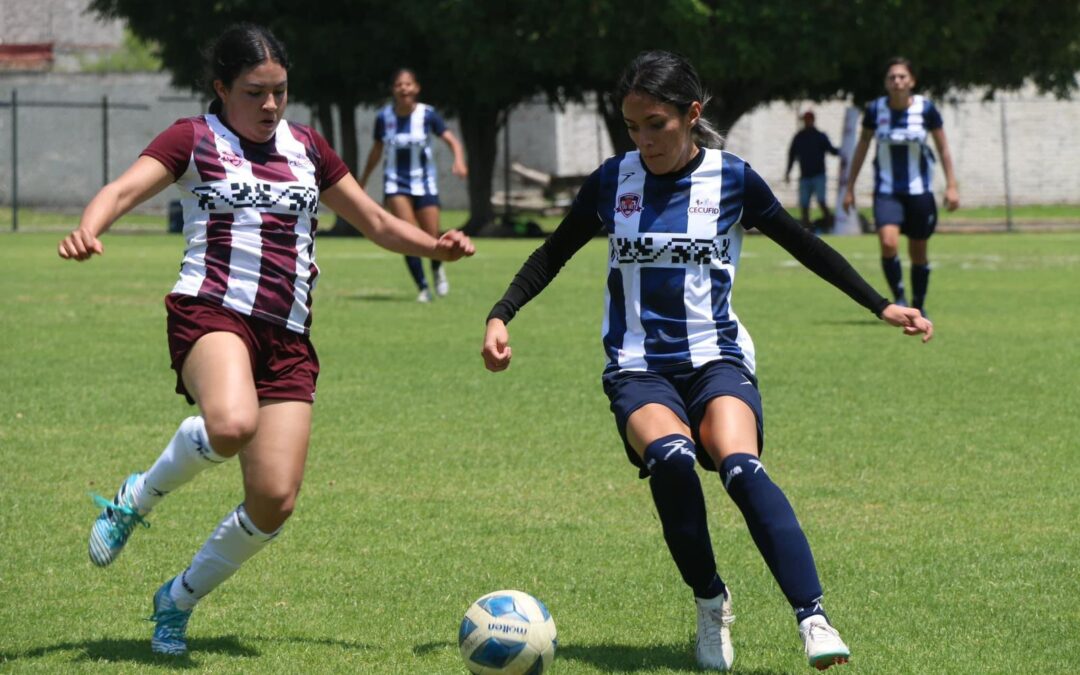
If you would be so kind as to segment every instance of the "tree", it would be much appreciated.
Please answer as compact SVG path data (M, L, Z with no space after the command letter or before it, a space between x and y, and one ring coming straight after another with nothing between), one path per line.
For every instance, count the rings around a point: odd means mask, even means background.
M580 5L590 18L574 17L573 24L589 33L576 37L579 44L589 44L588 57L579 72L589 88L596 90L614 147L630 148L617 103L610 95L619 70L641 49L663 48L682 53L694 63L713 99L706 113L723 132L730 129L740 117L760 105L774 101L823 100L850 95L859 103L882 93L885 60L900 53L914 62L920 89L940 95L949 90L986 87L991 96L996 89L1015 89L1030 80L1042 91L1065 97L1078 88L1075 75L1080 69L1080 4L1072 0L1050 0L1036 4L1002 0L884 0L880 2L830 0L808 3L801 0L655 0L647 3L598 0Z

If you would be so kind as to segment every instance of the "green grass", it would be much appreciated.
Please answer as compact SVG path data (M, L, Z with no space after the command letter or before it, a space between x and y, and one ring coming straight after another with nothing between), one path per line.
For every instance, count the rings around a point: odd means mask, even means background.
M484 372L478 355L485 315L536 241L480 240L477 257L451 267L452 295L429 306L417 305L401 259L361 240L321 240L314 336L323 366L306 480L297 511L278 540L199 606L190 625L193 657L178 664L148 652L150 594L184 566L220 518L242 499L236 462L207 473L162 503L116 563L103 571L87 561L86 536L95 511L86 492L112 493L128 471L147 467L189 409L172 391L161 300L173 282L183 242L169 236L106 236L106 256L81 265L56 259L54 233L0 236L5 337L0 344L0 590L0 670L18 672L164 672L178 665L195 672L463 674L455 640L458 621L471 600L493 589L519 587L545 600L561 634L555 674L692 673L693 607L663 544L646 485L626 463L599 382L604 243L586 246L545 293L510 325L515 363L502 375ZM1080 659L1080 478L1076 296L1080 283L1080 234L938 235L932 242L931 312L939 334L928 346L902 336L802 269L763 237L748 238L734 304L756 341L767 422L766 466L791 499L814 548L831 616L854 651L848 673L1072 673ZM722 574L735 590L737 673L809 673L788 608L715 475L704 478L713 538ZM874 237L830 239L876 286L882 286Z

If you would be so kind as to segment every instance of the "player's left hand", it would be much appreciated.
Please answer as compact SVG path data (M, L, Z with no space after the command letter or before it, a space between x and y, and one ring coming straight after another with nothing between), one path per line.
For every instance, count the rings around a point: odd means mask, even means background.
M441 236L436 242L434 254L432 257L446 262L455 261L466 256L472 256L475 252L475 247L468 236L459 230L451 230Z
M451 171L453 175L459 178L465 178L468 174L468 170L465 164L460 162L454 162L452 166Z
M953 211L958 208L959 204L958 190L954 187L947 187L944 196L944 206L949 211Z
M889 324L903 328L904 335L923 335L921 342L925 343L932 339L934 330L933 323L922 315L918 309L891 304L881 312L881 318Z

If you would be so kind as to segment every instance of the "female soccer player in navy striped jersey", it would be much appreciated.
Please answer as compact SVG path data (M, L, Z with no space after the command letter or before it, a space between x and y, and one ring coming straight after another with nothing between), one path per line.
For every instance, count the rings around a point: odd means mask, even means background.
M763 421L752 340L731 307L731 293L746 229L754 228L773 239L805 265L886 322L929 340L933 325L913 309L898 307L876 293L839 254L807 231L782 208L761 178L741 158L718 149L721 140L701 114L708 99L692 66L683 58L667 52L643 52L626 68L617 89L628 131L638 150L608 159L586 180L567 216L550 238L531 255L489 315L482 352L488 370L506 370L512 357L506 323L549 284L567 260L603 227L609 238L603 343L609 361L601 378L629 459L648 480L667 545L686 584L693 590L697 609L697 659L704 668L730 670L734 658L729 626L733 619L730 591L718 574L706 522L706 507L694 460L719 473L726 491L741 511L758 548L794 610L809 662L820 669L848 660L850 652L828 621L821 603L822 591L809 545L790 505L762 465Z
M944 205L951 212L959 205L957 183L940 113L929 99L912 93L916 81L911 63L905 58L897 57L888 61L885 78L886 95L867 104L860 137L854 153L848 185L854 186L872 139L877 137L877 152L874 162L874 218L879 238L883 270L897 304L907 305L901 262L898 255L899 234L907 235L911 265L911 306L923 312L929 279L928 241L937 225L937 209L932 190L932 168L934 156L927 143L927 136L931 136L940 156L946 182ZM855 203L853 187L849 187L844 199L844 209L850 209Z
M438 236L440 208L437 186L437 174L432 145L433 137L441 138L453 152L452 174L464 178L467 174L462 146L433 107L418 102L420 86L414 72L403 67L394 76L391 89L393 101L378 112L374 129L374 142L359 182L363 186L384 154L384 194L386 207L395 215L419 227L433 236ZM419 292L417 299L421 302L430 302L432 297L419 257L406 255L406 262ZM432 274L436 295L445 296L449 291L449 284L440 260L431 259Z
M208 114L180 120L156 138L124 174L102 189L85 209L79 227L58 244L61 258L83 261L104 252L98 237L124 213L175 182L183 196L186 248L177 284L165 299L169 344L179 392L198 405L200 415L186 419L150 469L128 476L111 502L98 498L104 508L90 530L89 549L93 563L106 567L120 554L134 528L161 499L205 469L239 454L244 484L244 503L229 512L183 572L163 584L153 598L155 628L151 644L155 652L177 655L187 653L185 632L193 607L275 537L292 512L303 477L319 364L309 337L311 297L318 271L313 255L319 199L380 245L394 251L451 261L474 252L470 240L457 230L437 239L386 212L367 196L325 140L310 128L284 120L289 60L281 43L263 27L243 23L224 31L212 50L209 63L215 99Z

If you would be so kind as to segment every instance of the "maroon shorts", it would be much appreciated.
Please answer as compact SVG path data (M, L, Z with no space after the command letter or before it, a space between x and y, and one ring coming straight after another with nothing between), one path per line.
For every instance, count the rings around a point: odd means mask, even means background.
M258 398L314 402L319 365L316 352L308 337L263 320L247 316L211 301L180 294L170 294L165 297L168 339L172 367L177 373L176 392L185 396L189 403L195 403L182 381L181 372L185 359L198 339L211 332L228 332L238 335L247 347Z

